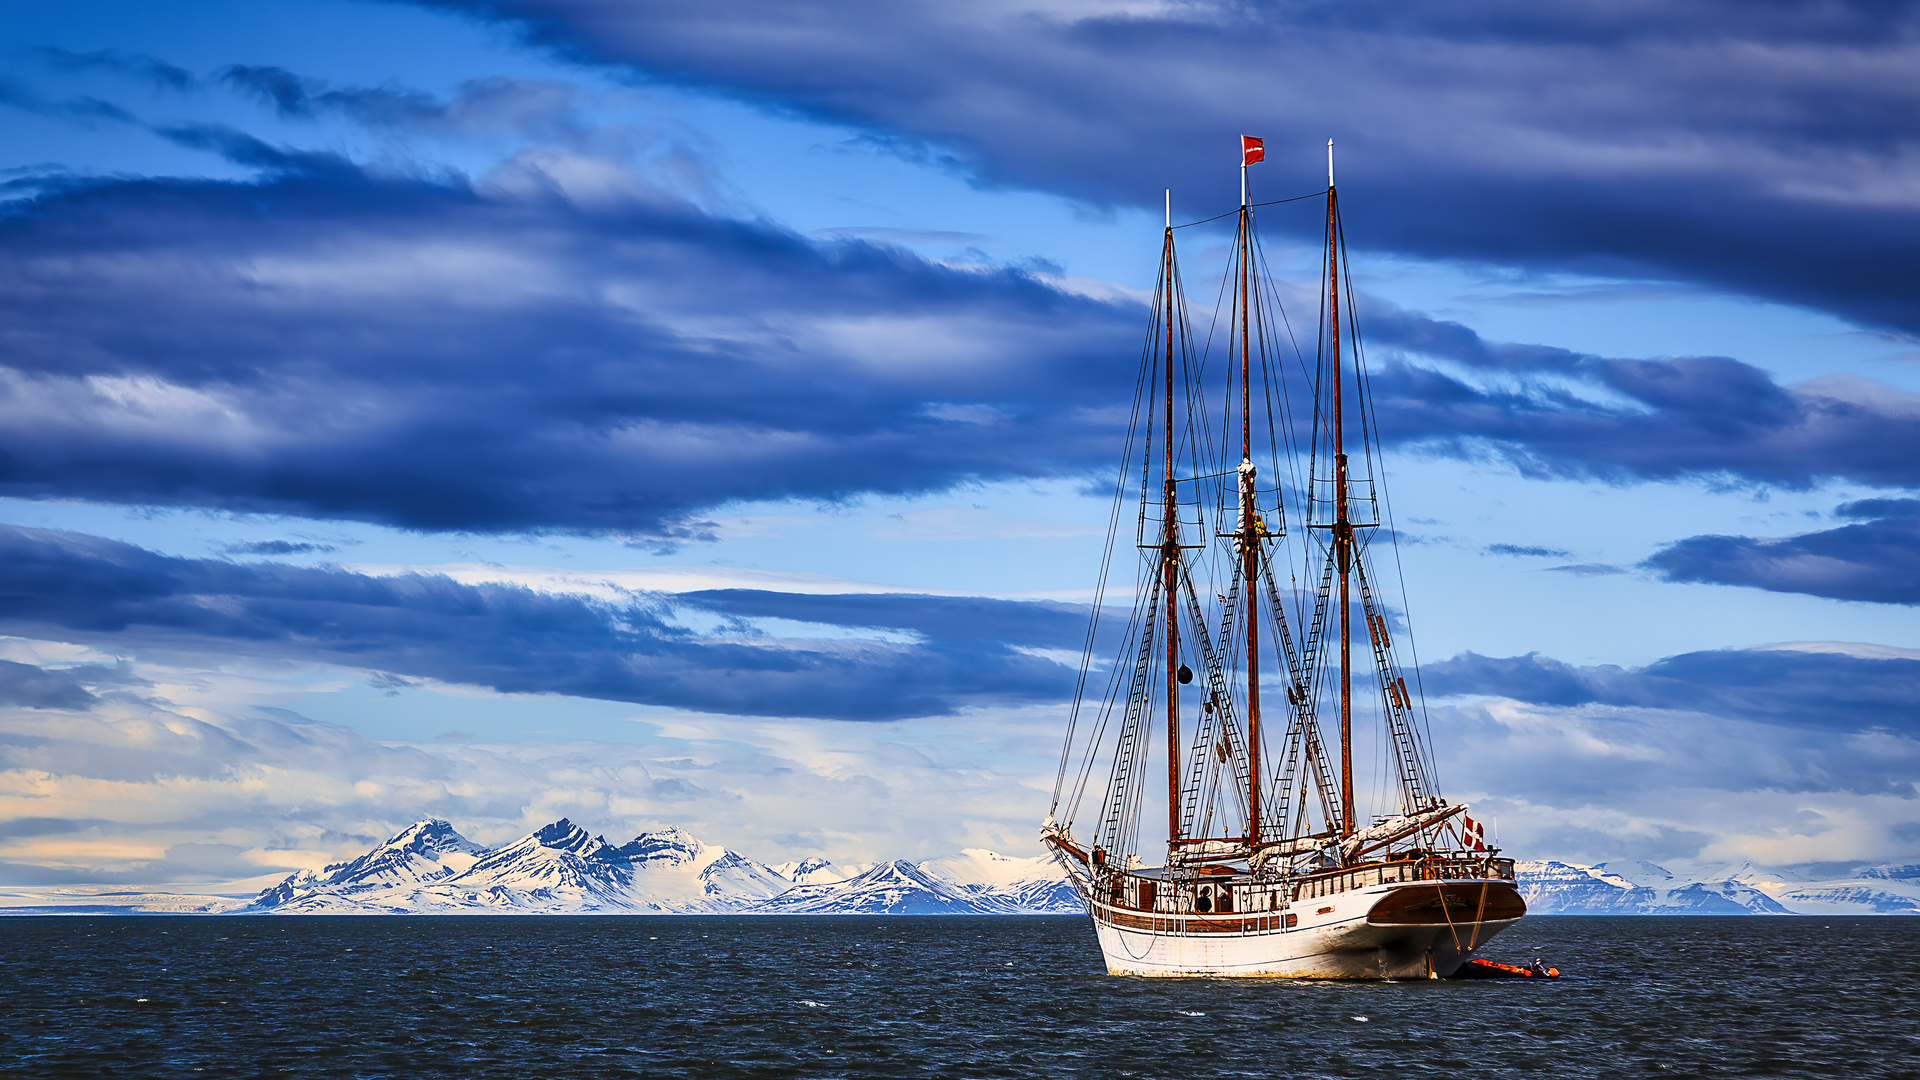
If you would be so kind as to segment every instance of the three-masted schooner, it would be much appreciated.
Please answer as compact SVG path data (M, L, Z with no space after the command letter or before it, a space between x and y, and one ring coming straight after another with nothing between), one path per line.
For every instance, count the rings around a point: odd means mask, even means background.
M1476 948L1526 914L1511 861L1489 846L1463 805L1440 798L1427 748L1424 700L1403 674L1368 541L1385 506L1363 354L1354 323L1330 140L1319 342L1311 361L1299 346L1262 268L1245 168L1264 157L1260 139L1243 138L1237 233L1223 288L1226 394L1207 404L1207 347L1196 348L1181 286L1170 197L1160 268L1100 586L1044 840L1085 899L1110 973L1141 976L1442 977L1453 974ZM1113 664L1102 674L1102 608L1128 505L1135 506L1133 541L1140 554L1136 597ZM1354 771L1356 711L1378 715L1379 814L1361 820ZM1286 393L1283 342L1312 391L1310 409L1298 408ZM1165 849L1147 839L1143 812L1165 798ZM1164 758L1165 793L1149 783L1153 758ZM1337 719L1337 742L1322 739L1322 713ZM1303 528L1288 528L1289 492Z

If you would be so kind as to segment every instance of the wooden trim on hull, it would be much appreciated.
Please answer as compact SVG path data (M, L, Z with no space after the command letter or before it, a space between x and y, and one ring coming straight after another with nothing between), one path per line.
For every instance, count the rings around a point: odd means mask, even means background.
M1207 917L1172 915L1153 915L1111 909L1103 906L1093 912L1095 920L1130 929L1167 934L1242 934L1275 932L1291 929L1297 925L1298 917L1293 913L1280 913L1257 917Z
M1489 880L1485 882L1412 885L1396 889L1383 898L1368 912L1367 921L1375 925L1459 925L1517 920L1527 913L1525 901L1510 883Z

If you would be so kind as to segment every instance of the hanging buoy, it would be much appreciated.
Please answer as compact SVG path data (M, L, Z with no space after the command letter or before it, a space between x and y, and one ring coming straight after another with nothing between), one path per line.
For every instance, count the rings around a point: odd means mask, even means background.
M1190 684L1193 680L1193 672L1187 665L1183 664L1177 669L1177 679L1180 684Z

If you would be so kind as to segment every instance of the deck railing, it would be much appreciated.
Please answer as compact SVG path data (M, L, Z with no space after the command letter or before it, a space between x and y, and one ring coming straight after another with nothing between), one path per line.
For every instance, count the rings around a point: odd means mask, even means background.
M1434 855L1372 864L1345 870L1324 871L1286 881L1252 882L1244 880L1210 879L1216 896L1227 889L1232 907L1247 912L1276 910L1295 903L1377 885L1446 880L1515 880L1514 860L1505 858ZM1198 881L1186 887L1131 875L1122 871L1108 870L1092 883L1093 900L1125 909L1191 914Z
M1515 880L1514 860L1505 858L1483 858L1432 856L1370 865L1350 870L1322 872L1302 879L1294 885L1292 899L1296 901L1330 895L1375 885L1425 881L1470 879Z

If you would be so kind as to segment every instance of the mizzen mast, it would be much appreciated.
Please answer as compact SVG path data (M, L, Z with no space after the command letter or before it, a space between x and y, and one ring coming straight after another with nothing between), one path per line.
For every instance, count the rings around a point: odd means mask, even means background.
M1174 244L1169 189L1166 194L1166 225L1164 233L1163 254L1165 342L1163 496L1161 579L1163 585L1166 653L1166 710L1169 865L1180 841L1179 728L1177 595L1180 575L1180 549L1177 532L1177 499L1174 463L1174 387L1176 303L1174 283Z

